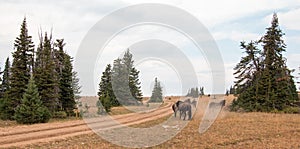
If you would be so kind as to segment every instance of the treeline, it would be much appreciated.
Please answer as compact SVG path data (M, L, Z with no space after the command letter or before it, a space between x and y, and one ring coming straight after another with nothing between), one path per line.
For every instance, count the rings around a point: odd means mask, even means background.
M235 95L236 93L236 89L232 86L230 86L230 88L226 90L226 91L225 95L228 96L230 94L234 94Z
M134 66L134 62L132 54L127 50L122 58L118 58L113 62L113 66L110 64L107 65L104 72L102 73L101 80L99 84L99 90L98 92L99 100L97 104L98 108L98 113L104 113L102 105L106 111L106 112L110 112L111 107L123 105L137 105L141 104L142 96L141 88L139 78L139 72Z
M204 94L204 87L198 87L200 88L197 87L189 89L187 95L185 96L189 97L198 98L199 96L203 96Z
M65 52L64 48L65 44L63 39L58 39L53 42L52 35L47 35L47 31L44 35L39 36L40 41L36 49L32 40L32 37L28 34L26 18L23 19L20 35L16 39L14 43L14 51L12 54L13 59L11 66L8 58L7 58L1 81L0 100L0 118L4 120L16 120L20 123L28 123L47 122L50 118L55 116L58 112L65 112L68 116L72 115L76 104L75 99L80 92L80 88L76 72L73 71L72 58Z
M297 94L291 71L286 64L286 60L282 53L286 51L286 45L283 39L284 34L281 30L279 26L277 15L274 13L270 28L266 28L266 34L257 41L252 41L248 43L244 42L241 42L241 48L245 50L245 56L241 58L240 62L234 68L237 81L235 81L235 86L238 97L231 105L231 109L235 111L260 111L264 112L287 111L292 107L293 103L299 100Z

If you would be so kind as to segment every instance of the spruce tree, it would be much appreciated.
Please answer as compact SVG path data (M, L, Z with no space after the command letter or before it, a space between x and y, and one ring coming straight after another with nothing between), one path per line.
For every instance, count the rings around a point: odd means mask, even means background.
M98 112L103 113L102 109L102 105L103 106L106 112L110 112L111 107L118 106L120 105L120 102L117 100L115 95L113 91L112 84L112 73L111 66L112 65L108 64L105 69L105 70L102 74L100 83L99 84L99 92L98 90L99 101L97 102Z
M60 64L56 66L59 76L59 100L61 104L64 111L69 115L73 113L72 111L75 107L76 102L75 102L73 89L72 86L72 75L73 67L71 61L72 61L70 56L66 53L65 53L63 47L64 49L65 44L63 39L59 40L57 40L55 45L58 49L56 52L56 57L58 60L58 64Z
M19 105L28 83L30 76L32 65L32 59L33 55L34 47L32 40L32 37L28 35L27 25L26 21L25 17L21 26L21 31L20 35L16 39L14 45L15 52L13 54L13 60L11 70L10 84L10 88L8 92L7 98L9 105L6 106L13 106L11 107L6 107L9 109L13 109ZM4 115L9 115L9 119L13 119L14 111L15 110L9 110L9 112Z
M142 96L143 96L141 89L141 85L140 87L141 84L139 80L139 74L140 70L139 72L136 68L132 68L130 72L129 81L129 85L132 96L137 100L140 101L142 100Z
M79 100L80 99L81 87L79 83L79 79L76 71L73 71L72 74L72 87L74 95L74 99L77 100Z
M54 112L58 110L59 104L59 78L58 74L56 70L56 67L54 59L53 47L51 39L52 37L49 38L45 32L45 35L44 40L41 36L40 39L40 43L37 50L36 57L34 73L34 78L39 91L40 96L43 103L49 110L49 111Z
M281 110L292 103L297 100L297 95L295 85L293 79L291 75L291 71L287 68L285 59L281 53L286 51L286 45L281 37L284 35L279 27L278 19L276 14L274 14L272 22L271 27L267 28L267 32L261 40L263 48L263 54L265 57L264 65L265 69L262 75L267 80L263 80L267 86L265 99L267 103L266 104L270 107L272 107L271 110Z
M278 19L276 14L274 14L272 19L271 26L266 29L267 31L265 35L257 42L250 42L249 44L245 44L243 41L241 45L246 52L246 56L242 58L239 64L235 68L236 72L235 73L237 79L238 79L235 83L236 91L238 95L238 99L231 105L232 110L237 110L242 109L245 111L263 111L267 112L279 110L280 111L285 109L292 105L298 99L296 89L291 72L286 65L286 61L282 54L282 53L286 51L286 46L282 38L284 34L279 27ZM261 44L262 50L257 49L259 43Z
M128 83L129 84L130 92L132 96L135 100L141 101L142 99L142 95L140 83L139 78L139 71L134 67L134 63L133 56L128 49L125 53L122 60L123 63L125 68L123 73L127 78L126 83Z
M198 86L197 88L196 86L195 94L194 98L198 98L200 93L199 92Z
M28 87L25 92L22 99L21 103L16 109L15 115L15 119L18 123L25 124L44 123L49 121L50 117L50 113L46 107L42 104L41 98L39 95L38 90L33 78L32 77L29 81Z
M154 87L152 93L152 94L149 101L147 102L161 102L163 101L162 92L162 88L160 84L160 83L157 78L155 78Z
M99 91L99 98L103 98L100 96L106 97L105 93L108 89L109 97L111 98L112 106L116 106L121 104L124 105L137 105L142 99L142 95L140 83L139 78L139 71L133 66L134 62L133 57L132 59L132 54L127 50L124 55L122 59L120 58L114 60L113 67L111 70L111 74L109 75L110 79L111 89L110 88L102 87L101 84L103 81L100 82ZM102 77L109 77L105 74L104 73ZM111 67L110 64L109 67Z
M2 77L1 76L3 72L1 72L1 67L0 67L0 103L4 94L3 87L2 87ZM0 109L0 110L2 110ZM0 112L2 112L0 111Z
M127 67L123 64L121 59L117 58L119 59L114 60L114 61L111 78L112 80L112 85L113 91L116 97L120 104L125 105L133 104L137 103L135 100L131 99L131 94L129 86L128 75Z
M300 84L300 81L296 82L299 84ZM300 72L297 74L300 75ZM300 70L300 66L298 69ZM299 78L299 77L298 76L298 78ZM300 87L299 88L300 90ZM299 100L300 100L300 99L299 98Z
M190 88L188 91L187 95L185 96L189 97L198 98L199 96L200 94L201 96L201 88L200 86L200 91L198 87L194 87L196 88Z
M112 73L111 66L112 65L108 64L105 69L105 70L102 74L100 83L99 84L99 90L98 92L99 100L105 108L107 110L111 109L109 108L115 106L119 106L120 104L118 100L116 98L113 91L112 84L112 75L111 77Z
M9 79L10 75L10 64L9 59L8 57L5 63L5 67L2 73L0 69L0 75L3 74L3 80L0 76L0 119L5 119L3 120L12 119L12 115L11 114L14 110L14 108L12 104L12 102L8 97L8 92L10 88L10 83Z
M10 63L9 58L7 58L5 63L5 67L3 71L2 87L2 89L0 89L4 92L3 93L8 91L10 88Z
M203 96L204 94L204 87L200 87L200 96Z

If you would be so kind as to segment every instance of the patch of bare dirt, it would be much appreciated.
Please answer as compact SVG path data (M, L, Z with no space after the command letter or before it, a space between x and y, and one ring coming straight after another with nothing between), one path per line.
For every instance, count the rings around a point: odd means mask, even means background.
M0 134L0 148L15 147L21 147L25 145L56 140L66 139L66 138L85 134L89 134L93 133L83 120L71 120L73 121L60 122L56 122L43 124L25 125L18 125L10 127L4 127L0 128L1 133ZM137 123L142 123L153 120L163 117L172 113L171 108L170 110L171 103L169 103L152 112L138 113L132 113L120 115L113 116L113 118L121 123L128 125L139 124ZM107 115L100 118L102 119L97 118L93 119L89 119L89 124L95 123L99 124L100 123L108 127L114 127L106 121Z
M223 108L217 119L207 131L200 135L198 131L200 122L201 122L206 104L200 104L194 117L186 127L173 138L159 145L150 148L227 148L235 148L239 149L250 148L300 148L299 139L300 141L300 114L281 114L259 113L241 113L229 112L226 107ZM32 148L125 148L113 144L100 138L99 136L93 133L81 134L80 133L75 136L62 138L48 142L36 143L24 146L19 146L17 147ZM162 117L150 120L151 121L144 122L134 125L134 127L144 127L162 122L168 115ZM225 96L226 102L227 107L234 98L233 96ZM199 99L203 101L202 103L208 103L209 99L207 96ZM64 124L55 124L59 126Z

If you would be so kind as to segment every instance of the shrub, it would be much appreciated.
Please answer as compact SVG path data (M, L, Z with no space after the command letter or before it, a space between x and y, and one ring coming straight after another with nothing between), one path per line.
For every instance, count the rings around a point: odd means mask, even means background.
M56 111L58 112L54 112L52 116L52 118L56 118L63 119L67 118L67 113L64 111Z
M300 113L300 107L288 107L283 109L284 113L286 113L295 114Z

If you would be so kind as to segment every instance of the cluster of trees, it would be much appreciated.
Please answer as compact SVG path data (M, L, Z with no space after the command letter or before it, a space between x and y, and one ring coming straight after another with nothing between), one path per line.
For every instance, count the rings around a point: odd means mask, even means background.
M225 93L227 97L229 94L236 94L236 91L234 87L232 86L230 86L230 88L226 90L226 93Z
M21 28L21 33L16 39L14 45L15 50L12 55L13 59L11 67L10 64L9 59L6 60L5 67L3 73L0 95L0 118L6 120L16 120L20 123L28 123L47 122L51 116L55 116L55 112L63 111L70 115L74 112L71 111L75 108L75 98L80 92L80 88L76 74L73 70L72 59L64 50L65 44L63 39L58 39L54 42L52 39L52 35L48 36L47 33L40 35L40 42L35 50L34 44L32 41L32 37L28 35L26 18L24 18Z
M185 96L189 97L198 98L199 96L203 96L204 94L204 87L198 87L200 88L197 87L189 89L187 95Z
M266 34L257 41L252 41L249 43L241 42L241 48L245 50L245 56L241 58L241 60L234 69L237 81L235 81L235 86L238 96L237 100L234 100L231 106L231 110L258 111L266 112L281 111L290 107L294 102L298 100L296 89L290 69L286 65L286 58L283 57L282 53L286 51L286 45L282 38L284 34L281 30L279 26L277 15L274 13L270 28L266 28Z
M109 63L106 67L105 70L102 74L100 83L99 84L99 89L98 93L99 99L97 105L99 108L101 114L102 112L101 104L107 112L110 112L111 107L123 105L136 105L140 104L142 99L142 95L140 83L139 78L139 72L134 66L134 62L132 54L127 50L122 58L115 59L113 63L113 68Z
M163 94L161 85L157 78L155 78L154 86L152 92L152 94L149 101L148 101L149 103L154 102L163 102Z

